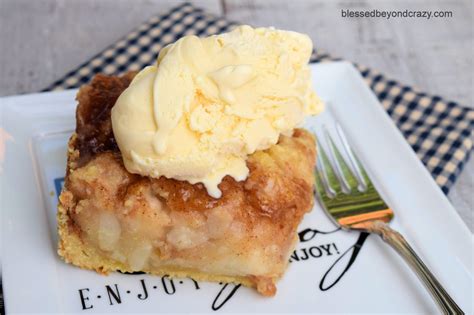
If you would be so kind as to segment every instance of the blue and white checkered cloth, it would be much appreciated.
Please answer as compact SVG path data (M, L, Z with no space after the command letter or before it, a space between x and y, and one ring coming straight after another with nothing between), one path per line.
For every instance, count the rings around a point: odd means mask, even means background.
M412 147L444 192L447 193L454 183L468 158L473 146L472 133L474 125L474 111L436 96L428 95L413 88L388 79L381 74L360 65L355 65ZM138 70L154 62L160 49L185 35L205 36L228 31L239 24L211 15L187 3L174 8L168 12L154 17L123 38L48 87L44 91L76 88L83 84L88 83L95 74L100 73L111 75L120 75L132 70ZM311 62L323 62L339 60L316 50L311 57Z

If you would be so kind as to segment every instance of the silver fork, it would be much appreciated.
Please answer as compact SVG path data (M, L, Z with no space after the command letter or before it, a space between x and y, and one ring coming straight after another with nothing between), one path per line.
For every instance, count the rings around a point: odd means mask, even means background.
M377 191L361 164L355 156L340 125L336 123L336 131L349 163L345 160L336 145L326 127L324 126L323 131L329 151L329 156L318 141L318 154L317 167L315 172L317 197L329 217L338 225L344 229L364 231L377 234L394 249L410 266L431 294L444 314L465 314L454 301L405 239L400 233L390 228L388 224L394 216L394 212L389 208Z

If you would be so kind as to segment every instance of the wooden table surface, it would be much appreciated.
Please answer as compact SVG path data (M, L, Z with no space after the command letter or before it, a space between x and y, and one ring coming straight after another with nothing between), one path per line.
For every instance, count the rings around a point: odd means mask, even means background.
M391 1L359 0L312 1L262 0L248 1L228 0L190 1L214 14L225 15L228 19L254 25L271 26L303 32L310 35L316 47L337 56L369 66L401 82L415 86L426 92L439 95L467 106L473 107L473 13L471 0L454 1L446 0ZM120 38L150 17L176 5L182 1L160 0L75 0L0 0L0 96L36 92ZM472 158L448 196L466 224L473 230L473 185L474 163ZM453 12L453 18L403 18L386 20L381 18L341 18L341 9L449 10Z

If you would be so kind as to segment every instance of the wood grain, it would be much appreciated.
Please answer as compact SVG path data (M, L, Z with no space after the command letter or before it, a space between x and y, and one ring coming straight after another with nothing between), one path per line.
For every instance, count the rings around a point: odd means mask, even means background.
M255 0L225 0L226 15L229 19L250 24L296 30L310 35L316 48L325 50L333 55L366 65L381 71L386 75L407 84L416 86L423 90L432 94L440 94L447 98L468 105L472 104L472 69L473 65L472 50L473 39L472 18L472 1L433 1L429 0L379 1L331 1L317 0L279 1ZM401 18L388 20L381 18L342 18L340 12L345 9L358 10L378 9L383 10L453 10L453 18L426 19L421 18Z
M162 13L184 1L170 0L139 0L135 1L123 0L83 0L79 1L71 0L0 0L0 41L1 45L0 62L0 95L8 95L33 92L40 90L104 49L134 29L154 15ZM215 14L221 14L221 6L218 0L202 0L193 2L197 5Z
M378 70L388 76L406 84L413 85L426 92L439 95L467 106L473 106L473 13L471 0L416 0L389 1L385 0L337 0L333 1L315 0L200 0L191 2L215 14L223 14L229 19L257 26L273 26L307 33L311 36L317 48ZM38 91L117 40L153 15L162 12L183 1L177 0L68 0L0 0L0 95L10 95ZM420 18L403 18L387 20L380 18L343 18L340 11L345 9L358 10L380 9L401 10L449 10L453 12L453 18L424 19ZM474 202L473 192L474 162L472 158L449 195L455 207L468 226L473 230L472 210Z

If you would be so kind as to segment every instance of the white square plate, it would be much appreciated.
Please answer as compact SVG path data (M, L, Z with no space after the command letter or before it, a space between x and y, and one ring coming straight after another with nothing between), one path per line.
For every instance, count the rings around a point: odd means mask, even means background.
M299 227L301 241L292 256L288 271L278 285L277 296L266 299L249 288L214 283L194 282L189 279L175 279L139 274L129 275L117 273L104 276L66 264L56 255L56 203L65 170L66 142L75 125L75 90L2 98L1 103L1 136L6 147L1 177L2 245L1 255L4 293L7 313L74 313L83 314L115 312L122 313L159 312L168 313L248 313L252 312L307 313L368 313L429 313L438 312L435 305L416 277L394 252L376 236L366 238L357 232L337 231L317 204ZM366 167L374 182L396 214L392 226L404 234L467 314L472 312L472 237L466 227L356 70L349 63L312 64L314 87L329 106L323 115L307 120L306 127L317 131L323 123L332 128L335 118L340 122L361 161Z

